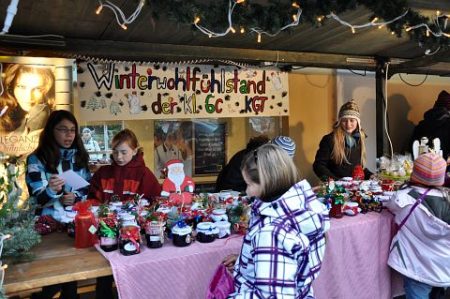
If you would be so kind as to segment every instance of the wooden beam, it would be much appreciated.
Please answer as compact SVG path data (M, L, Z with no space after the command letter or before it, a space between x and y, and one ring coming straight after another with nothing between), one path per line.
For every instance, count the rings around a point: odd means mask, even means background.
M448 0L432 0L434 1L426 0L409 0L408 3L410 7L416 10L420 9L439 10L440 10L445 13L449 10L449 4Z
M9 49L16 52L18 56L22 55L44 57L58 57L100 60L100 59L109 60L147 62L193 61L198 60L207 63L222 63L227 60L257 65L276 64L281 67L286 65L306 67L335 68L374 71L376 66L375 57L368 56L285 51L235 48L228 48L182 45L160 44L103 40L71 39L58 40L58 46L53 45L45 45L45 40L40 43L27 44L22 39L17 43L10 39L6 40L0 38L0 48ZM445 62L447 51L417 60L408 61L398 65L392 64L389 73L394 74L399 72L414 73L424 73L440 75L449 71L433 68L424 70L423 66L428 66L438 63L440 59Z
M397 65L391 65L391 74L406 72L416 69L420 68L429 67L437 64L441 62L445 62L450 54L450 48L447 48L433 55L425 56L415 59L410 60Z
M157 60L172 61L211 59L212 61L229 60L240 62L259 64L266 62L278 63L282 65L288 64L302 66L307 66L333 68L349 68L356 69L371 70L375 68L374 58L367 56L358 56L352 55L352 58L356 58L358 62L348 63L348 55L299 52L233 48L224 48L200 46L157 44L134 42L101 41L70 39L66 41L66 49L57 51L68 55L73 54L95 58L101 58L115 60L140 61L153 61Z

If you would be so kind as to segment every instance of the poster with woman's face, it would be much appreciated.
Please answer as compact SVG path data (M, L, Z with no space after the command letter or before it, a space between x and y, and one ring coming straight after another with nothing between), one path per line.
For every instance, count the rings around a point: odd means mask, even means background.
M26 64L6 63L0 63L0 69L2 77L0 89L0 152L5 154L18 156L30 153L37 147L40 133L45 126L48 116L54 108L55 96L55 79L54 72L52 67Z

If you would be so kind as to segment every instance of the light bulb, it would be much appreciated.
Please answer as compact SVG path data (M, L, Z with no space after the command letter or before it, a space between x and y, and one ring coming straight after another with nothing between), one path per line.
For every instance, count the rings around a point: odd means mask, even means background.
M196 16L194 20L194 24L198 24L200 21L200 17L198 16Z
M261 43L261 33L258 33L257 42L260 43Z
M351 27L351 30L354 35L356 32L355 28L353 27Z
M101 3L96 10L96 14L99 15L101 12L103 8L103 6Z
M296 2L292 2L292 7L297 8L299 8L300 7L298 3Z
M378 17L376 17L370 22L373 23L374 23L378 21Z
M232 33L236 33L236 30L232 27L230 27L230 29Z
M241 26L240 31L241 34L245 33L245 29L246 28L242 27Z
M127 27L125 23L124 23L120 25L124 30L127 30Z
M296 21L297 21L297 15L295 14L293 14L292 17L293 20Z

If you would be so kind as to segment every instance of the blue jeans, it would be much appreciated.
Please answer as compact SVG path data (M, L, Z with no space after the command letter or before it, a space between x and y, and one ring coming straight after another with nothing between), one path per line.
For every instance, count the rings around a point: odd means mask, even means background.
M405 276L404 277L404 287L406 298L407 299L428 299L432 288L433 287L426 284L412 279Z

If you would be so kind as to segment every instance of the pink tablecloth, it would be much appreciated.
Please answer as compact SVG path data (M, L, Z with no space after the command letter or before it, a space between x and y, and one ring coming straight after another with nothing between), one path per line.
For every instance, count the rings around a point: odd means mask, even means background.
M327 243L325 256L321 271L318 278L313 284L314 291L317 299L388 299L403 293L403 285L399 275L389 268L387 261L389 250L392 221L392 215L384 210L381 214L373 212L352 217L345 217L341 219L332 219L331 228L327 238Z
M374 212L354 217L345 217L341 219L332 219L332 225L327 237L327 246L323 266L318 278L313 285L317 299L387 299L402 293L402 282L398 274L394 274L386 264L388 255L392 216L388 212L378 213ZM132 256L123 256L117 251L106 253L99 249L110 262L119 294L121 299L151 298L159 299L172 298L180 299L185 298L200 299L204 298L208 284L217 266L227 254L240 252L242 238L238 236L233 236L229 239L216 241L208 244L196 243L184 248L175 247L169 240L161 249L149 249L144 246L140 254Z
M217 240L212 243L202 243L196 242L188 247L175 247L170 239L160 249L148 249L144 243L141 254L130 256L124 256L117 251L106 253L97 248L110 262L120 299L137 299L141 298L168 299L181 298L198 299L205 298L206 290L215 270L224 257L233 253L239 253L242 245L242 236L234 235L228 239Z

